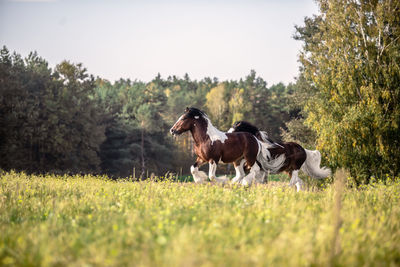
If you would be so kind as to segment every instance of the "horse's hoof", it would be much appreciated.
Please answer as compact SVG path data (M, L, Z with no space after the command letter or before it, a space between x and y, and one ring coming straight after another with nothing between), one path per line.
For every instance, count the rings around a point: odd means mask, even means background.
M248 181L244 180L240 183L244 186L250 186L251 185Z

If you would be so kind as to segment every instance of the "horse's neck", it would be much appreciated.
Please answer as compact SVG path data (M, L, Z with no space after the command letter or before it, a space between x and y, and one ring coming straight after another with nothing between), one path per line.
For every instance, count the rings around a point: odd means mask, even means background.
M207 134L212 142L216 141L218 140L222 142L220 143L224 143L227 138L227 137L226 133L222 132L212 125L211 120L210 122L208 118L207 120Z
M223 144L227 138L228 138L225 133L219 130L215 127L214 127L207 117L204 121L196 123L192 129L191 131L192 133L193 138L195 141L196 145L198 145L205 142L209 140L211 140L211 144L215 141L219 140Z
M196 123L190 131L191 131L191 133L196 145L198 145L205 142L209 139L209 137L206 132L207 126L207 124L200 123Z

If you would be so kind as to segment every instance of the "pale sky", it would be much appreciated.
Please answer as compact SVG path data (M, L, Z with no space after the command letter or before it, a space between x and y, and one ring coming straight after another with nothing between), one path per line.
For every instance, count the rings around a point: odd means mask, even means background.
M148 82L160 73L164 79L171 75L182 77L187 72L192 79L201 79L205 77L216 77L220 80L242 79L253 69L271 85L279 82L292 83L298 72L298 58L301 42L293 40L294 26L303 24L304 17L317 13L317 6L313 0L214 0L174 0L170 1L154 0L143 1L101 0L0 0L0 45L25 56L31 51L35 50L53 66L65 59L75 63L81 62L91 74L113 81L122 78L136 79Z

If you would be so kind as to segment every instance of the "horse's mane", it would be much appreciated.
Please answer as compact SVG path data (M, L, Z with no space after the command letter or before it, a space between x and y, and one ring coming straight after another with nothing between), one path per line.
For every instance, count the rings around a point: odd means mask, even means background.
M204 112L194 107L190 107L189 109L188 107L188 114L192 116L203 116L207 118L208 118L207 114Z
M256 135L259 131L259 129L257 127L246 121L236 121L233 126L235 130L235 131L239 132L248 132L254 135Z
M248 132L256 136L259 135L260 138L265 142L272 146L277 146L284 147L280 144L275 142L269 138L267 132L263 131L260 131L257 127L246 121L238 121L233 124L234 132Z

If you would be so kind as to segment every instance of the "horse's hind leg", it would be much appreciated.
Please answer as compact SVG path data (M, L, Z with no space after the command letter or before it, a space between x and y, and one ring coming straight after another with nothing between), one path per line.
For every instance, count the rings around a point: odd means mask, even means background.
M243 169L245 161L243 158L238 164L238 161L234 162L234 165L236 174L234 178L232 179L232 183L237 183L241 181L245 175L244 169Z
M292 173L291 182L290 180L290 185L295 185L297 189L297 192L301 191L304 183L303 182L299 177L298 174L299 170L294 170Z
M258 164L253 164L248 175L244 177L241 183L243 184L241 185L249 186L251 185L257 174L260 170L260 166L259 168Z
M261 169L256 173L255 178L255 183L261 183L259 184L267 183L267 179L268 173Z
M292 175L292 171L286 171L286 172L288 175L290 179L289 187L290 186L294 186L295 183Z

